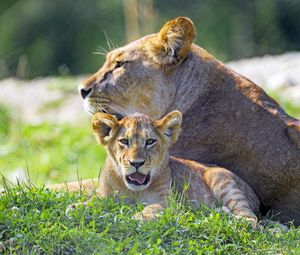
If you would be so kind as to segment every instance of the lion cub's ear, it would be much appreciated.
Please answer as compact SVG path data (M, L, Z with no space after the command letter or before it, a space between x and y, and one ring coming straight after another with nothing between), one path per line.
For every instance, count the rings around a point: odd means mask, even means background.
M169 140L170 144L170 146L174 144L177 141L179 134L182 121L182 116L180 112L176 110L171 112L165 116L161 119L154 122L154 124L155 128Z
M178 18L169 21L163 26L157 36L154 40L149 42L147 46L148 51L155 61L159 64L175 64L179 62L184 59L190 50L191 44L195 38L196 34L195 28L193 22L189 18L185 17L176 17Z
M97 113L93 116L92 121L92 125L94 133L95 136L99 144L106 145L118 130L119 125L117 119L112 115L104 113Z

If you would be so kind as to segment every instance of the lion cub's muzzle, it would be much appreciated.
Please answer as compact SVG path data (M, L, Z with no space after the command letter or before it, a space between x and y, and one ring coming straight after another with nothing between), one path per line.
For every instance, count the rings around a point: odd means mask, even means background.
M143 160L135 161L131 161L129 160L130 165L134 167L136 171L136 172L126 175L126 178L125 178L128 184L130 184L138 186L146 185L149 183L150 179L150 173L147 174L147 175L140 172L139 173L139 168L144 165L145 161Z

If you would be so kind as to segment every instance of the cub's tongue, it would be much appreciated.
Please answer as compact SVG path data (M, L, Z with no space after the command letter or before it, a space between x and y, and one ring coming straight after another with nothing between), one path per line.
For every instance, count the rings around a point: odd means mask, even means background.
M143 184L145 181L147 176L140 173L134 173L128 176L130 180L138 182L139 184Z

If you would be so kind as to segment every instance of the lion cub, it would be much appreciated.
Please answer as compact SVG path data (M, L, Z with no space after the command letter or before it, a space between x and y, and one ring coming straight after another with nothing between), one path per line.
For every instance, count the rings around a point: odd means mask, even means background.
M155 219L166 205L166 197L170 192L171 186L174 185L177 191L184 194L185 198L196 208L203 204L211 208L220 207L238 217L242 217L251 222L256 227L257 219L255 214L259 209L259 201L251 187L240 178L231 172L223 168L212 166L208 166L192 161L170 156L168 150L176 141L179 135L183 115L178 111L174 111L158 120L153 120L145 115L137 113L126 117L119 121L112 115L103 113L96 113L93 117L92 122L94 133L98 142L106 147L108 154L106 164L100 175L97 192L98 196L119 196L129 203L139 202L148 204L143 211L135 215L135 219L148 220Z

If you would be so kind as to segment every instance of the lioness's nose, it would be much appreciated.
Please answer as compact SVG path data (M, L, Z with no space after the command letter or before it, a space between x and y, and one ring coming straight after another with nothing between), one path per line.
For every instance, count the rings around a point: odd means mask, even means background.
M78 90L83 99L85 99L91 92L94 86L96 81L97 81L97 77L96 75L92 75L92 76L88 78L81 83L78 88Z
M143 165L144 165L145 161L144 160L142 161L130 161L129 159L129 163L137 169Z
M79 89L80 91L80 93L83 99L84 99L89 95L92 90L92 88L83 88Z

